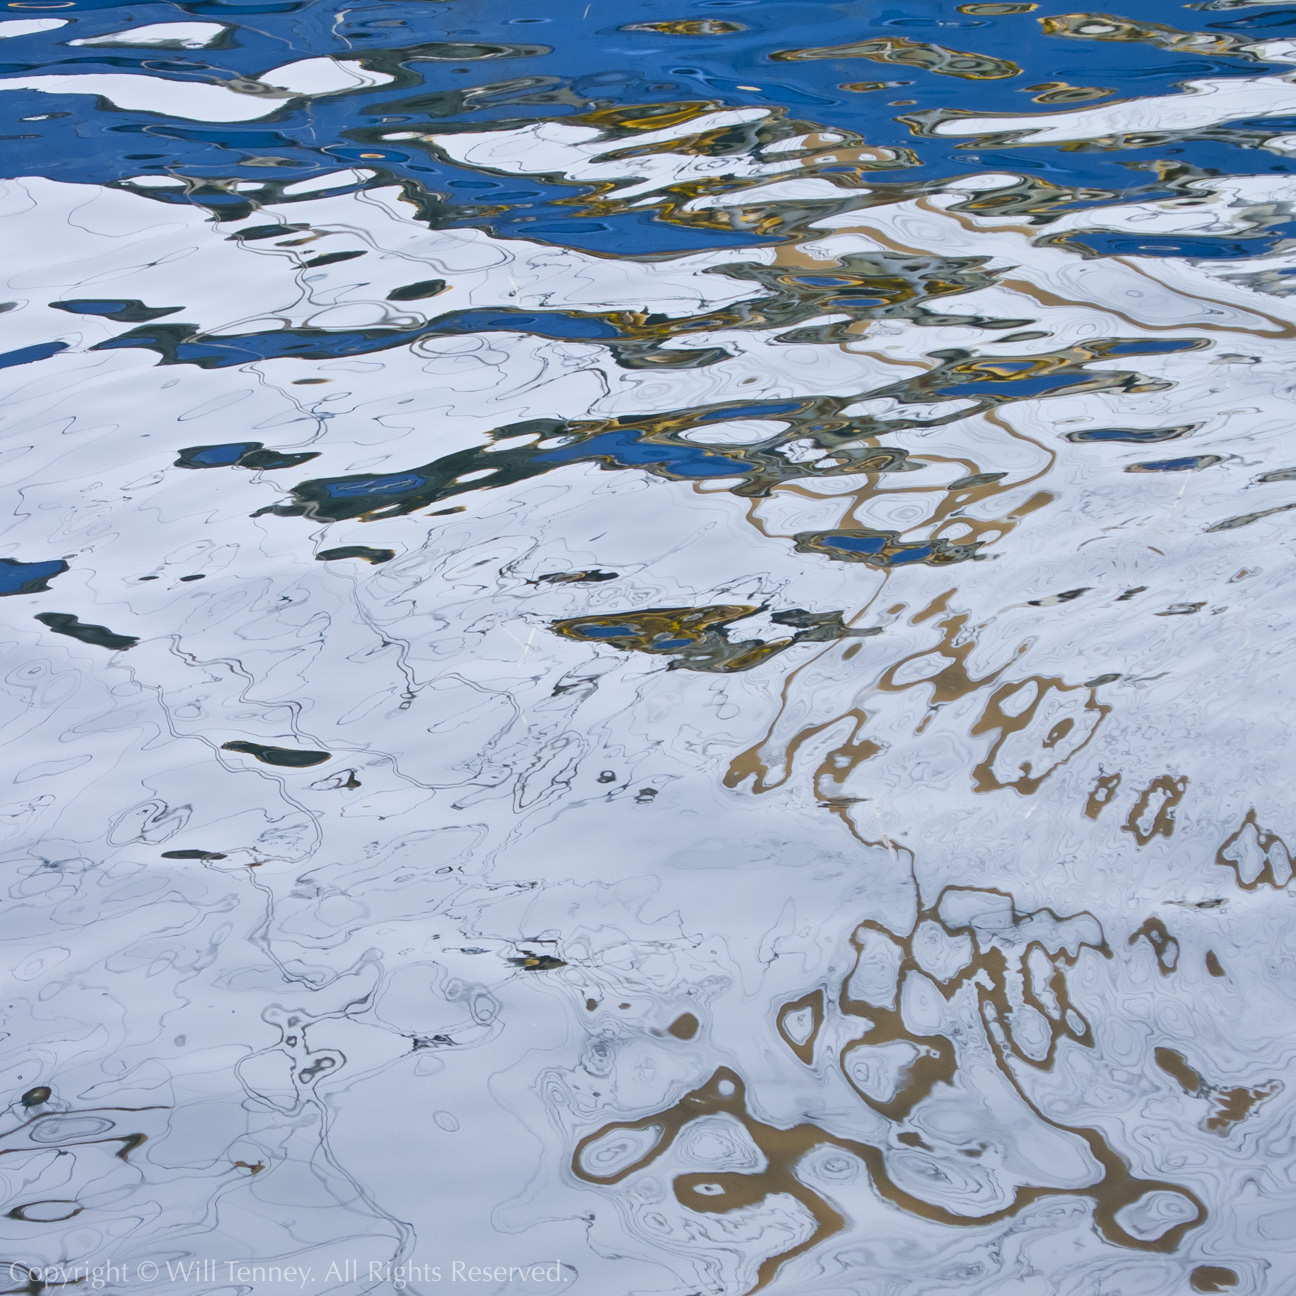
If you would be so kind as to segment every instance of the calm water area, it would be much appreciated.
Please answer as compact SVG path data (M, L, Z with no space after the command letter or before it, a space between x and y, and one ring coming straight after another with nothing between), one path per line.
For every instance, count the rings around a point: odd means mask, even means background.
M826 0L10 0L0 8L0 677L5 790L0 802L0 1291L224 1296L465 1291L584 1296L1294 1296L1296 1292L1296 598L1296 7L1278 2L1137 0L1116 12L1069 12L1062 3Z

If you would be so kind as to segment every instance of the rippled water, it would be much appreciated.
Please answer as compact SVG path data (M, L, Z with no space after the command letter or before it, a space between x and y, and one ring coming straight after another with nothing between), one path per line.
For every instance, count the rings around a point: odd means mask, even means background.
M0 23L3 436L4 828L5 1093L1 1273L9 1290L358 1293L371 1290L859 1296L1155 1296L1296 1291L1292 725L1293 360L1296 344L1296 8L1228 0L1081 14L1042 4L397 0L332 10L311 0L105 5L96 0L11 0Z

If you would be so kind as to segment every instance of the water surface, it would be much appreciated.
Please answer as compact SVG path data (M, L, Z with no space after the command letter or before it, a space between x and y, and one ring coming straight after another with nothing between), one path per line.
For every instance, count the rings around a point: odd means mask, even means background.
M15 1290L352 1293L465 1286L498 1292L1056 1296L1290 1293L1295 1280L1292 720L1293 357L1296 340L1296 8L1225 0L1088 13L1045 4L400 0L363 4L12 0L0 22L3 544L5 1054L2 1272Z

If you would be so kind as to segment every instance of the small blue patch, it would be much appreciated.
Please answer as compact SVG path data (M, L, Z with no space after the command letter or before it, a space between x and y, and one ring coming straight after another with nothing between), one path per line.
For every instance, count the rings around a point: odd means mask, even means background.
M39 344L0 354L0 369L40 361L68 348L67 342L57 341Z
M0 596L46 592L48 581L68 570L68 564L62 560L28 563L24 563L8 558L0 558Z

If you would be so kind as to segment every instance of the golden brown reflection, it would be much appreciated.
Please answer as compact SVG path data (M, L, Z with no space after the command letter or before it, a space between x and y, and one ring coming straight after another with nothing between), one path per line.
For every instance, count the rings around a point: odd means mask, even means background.
M1182 1054L1168 1048L1158 1047L1154 1052L1154 1058L1158 1066L1174 1079L1186 1093L1199 1094L1204 1086L1200 1074L1190 1067Z
M698 1019L691 1013L684 1013L674 1020L668 1027L668 1032L677 1039L688 1041L696 1036L699 1027Z
M1175 1080L1186 1095L1212 1100L1213 1108L1201 1123L1201 1128L1224 1136L1232 1127L1248 1117L1260 1103L1281 1090L1281 1084L1276 1081L1253 1088L1236 1087L1220 1088L1205 1081L1198 1071L1189 1065L1183 1054L1161 1046L1155 1050L1154 1057L1158 1066Z
M931 688L930 709L935 708L969 694L998 677L1011 662L1011 658L979 678L973 677L967 669L967 659L977 646L977 640L967 629L969 617L965 614L954 614L938 622L941 637L935 645L902 658L886 669L878 683L883 692L900 692L923 684ZM920 673L912 669L910 664L930 659L930 666ZM926 617L921 613L912 619L917 624ZM905 683L897 682L903 673Z
M1197 1266L1190 1275L1190 1284L1193 1291L1201 1293L1219 1293L1237 1285L1239 1279L1237 1273L1230 1268L1218 1266Z
M839 86L840 89L857 93L867 93L882 89L890 88L909 83L904 82L858 81L843 83Z
M781 51L768 56L774 61L830 60L864 58L877 62L917 67L932 72L969 79L1000 79L1019 75L1020 69L1015 63L985 55L957 51L935 44L914 41L900 37L885 37L836 46Z
M1074 13L1045 17L1038 20L1046 35L1101 41L1116 41L1148 44L1178 53L1258 58L1248 47L1255 43L1253 38L1196 32L1187 32L1158 23L1142 23L1103 13Z
M1182 799L1189 781L1186 777L1176 778L1168 774L1155 779L1141 792L1122 829L1133 834L1139 846L1145 846L1157 835L1169 838L1173 833L1175 824L1174 817L1176 808Z
M815 1046L824 1018L824 992L820 989L784 1005L779 1009L776 1019L776 1028L783 1041L804 1064L811 1065Z
M1043 82L1026 88L1037 92L1032 97L1033 102L1047 105L1064 104L1073 104L1087 102L1114 93L1112 89L1095 87L1073 86L1063 81Z
M1065 684L1061 679L1032 676L1023 681L1001 685L988 699L981 718L971 727L972 735L997 734L986 757L973 768L974 787L981 792L1011 787L1023 795L1032 795L1047 778L1089 744L1112 707L1098 702L1094 686Z
M1032 677L1002 685L985 705L971 732L973 736L996 733L986 757L973 770L975 790L987 791L1011 787L1026 796L1091 741L1110 708L1096 699L1102 678L1083 685L1069 685L1057 678ZM826 758L814 775L816 797L831 809L838 810L843 784L859 763L878 754L883 748L864 734L869 715L860 708L847 709L824 722L805 726L787 741L779 759L772 761L766 753L786 709L791 677L785 683L778 712L761 740L732 759L724 780L726 787L736 788L751 779L753 793L762 793L783 785L790 776L799 748L817 735L848 720L852 726L849 739ZM914 732L922 734L943 706L993 684L1027 648L1022 644L978 678L970 674L966 662L977 646L977 637L968 627L969 616L959 613L939 620L940 639L932 646L902 657L884 669L876 685L881 692L897 693L920 687L930 688L928 709ZM951 589L911 618L916 625L947 610ZM783 771L772 779L770 770L777 765Z
M741 1123L766 1162L760 1171L690 1172L674 1176L675 1199L698 1213L722 1214L759 1205L777 1193L795 1198L814 1220L814 1231L803 1241L765 1259L752 1292L768 1285L787 1262L847 1228L842 1215L796 1173L804 1157L824 1145L849 1152L865 1164L876 1192L899 1209L951 1226L983 1225L1014 1216L1032 1203L1051 1197L1086 1196L1092 1199L1094 1227L1112 1245L1169 1254L1207 1217L1205 1207L1190 1189L1168 1181L1138 1179L1098 1130L1055 1122L1031 1098L1017 1075L1018 1065L1049 1072L1057 1064L1062 1041L1091 1048L1092 1030L1069 996L1067 974L1086 950L1106 959L1112 956L1097 919L1087 912L1063 918L1050 909L1019 913L1010 895L996 890L953 886L943 889L933 905L920 909L910 931L899 934L874 921L862 922L850 939L855 959L837 989L834 1006L839 1021L864 1025L836 1054L834 1064L859 1099L892 1124L891 1138L885 1146L842 1136L808 1120L785 1129L759 1120L750 1111L743 1077L726 1066L668 1108L634 1120L612 1122L579 1140L572 1158L572 1171L585 1182L611 1186L658 1161L692 1122L723 1114ZM1101 1170L1099 1181L1078 1189L1037 1183L1015 1188L1010 1205L979 1215L964 1215L910 1193L893 1180L888 1162L896 1146L933 1151L917 1131L898 1129L939 1086L951 1084L958 1071L963 1035L913 1031L905 1020L903 988L917 979L948 1003L970 995L998 1069L1036 1119L1083 1142ZM831 996L822 986L779 1007L775 1020L776 1034L805 1066L815 1066ZM1191 1214L1154 1238L1133 1236L1116 1219L1122 1210L1152 1192L1176 1194L1191 1206ZM651 1134L651 1147L609 1175L591 1172L585 1156L602 1141L626 1133ZM850 1065L860 1050L889 1050L906 1056L890 1093L869 1092ZM939 978L926 971L914 945L921 933L936 930L963 953L960 966ZM851 992L857 971L867 967L863 993ZM1017 1037L1017 1023L1028 1016L1027 1043ZM1178 1075L1201 1083L1185 1062ZM1047 1041L1040 1045L1037 1022L1047 1024ZM1229 1113L1243 1101L1229 1097Z
M1247 1118L1259 1103L1272 1096L1281 1089L1281 1083L1274 1081L1264 1086L1252 1088L1237 1087L1214 1091L1218 1108L1204 1122L1204 1129L1223 1134L1232 1126Z
M1100 775L1089 795L1084 810L1085 815L1095 821L1104 808L1113 800L1122 778L1120 772L1109 775Z
M772 779L769 765L761 759L760 753L771 734L732 761L724 779L725 787L739 787L749 778L753 780L752 792L758 794L782 786L791 775L797 753L804 744L822 733L837 728L845 719L851 722L851 731L847 739L826 756L815 773L815 790L821 801L832 807L840 798L841 786L859 764L877 754L882 749L878 744L861 736L869 718L864 710L852 709L823 723L806 726L788 742L782 776Z
M1246 890L1253 891L1264 885L1279 890L1287 886L1293 876L1293 860L1289 848L1279 835L1258 825L1255 808L1247 810L1241 824L1216 851L1215 864L1233 869L1239 886Z
M1128 942L1132 947L1141 939L1145 939L1152 948L1161 975L1165 977L1176 970L1180 954L1179 942L1170 934L1163 921L1156 917L1149 917L1130 938Z
M677 20L628 24L620 30L627 31L641 31L672 35L695 36L715 36L731 34L747 30L745 26L735 22L711 19L702 20Z

